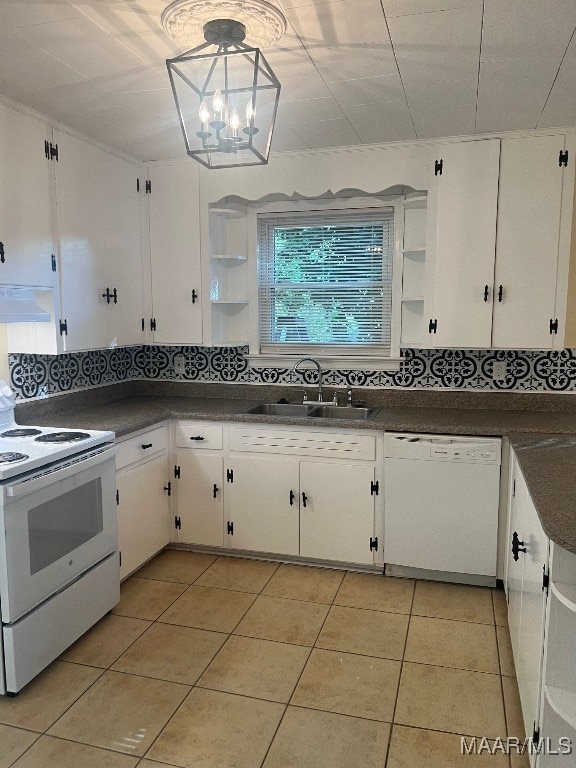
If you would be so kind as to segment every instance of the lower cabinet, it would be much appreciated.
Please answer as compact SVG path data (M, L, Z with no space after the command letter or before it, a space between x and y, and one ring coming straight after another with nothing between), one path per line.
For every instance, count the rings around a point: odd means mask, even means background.
M176 521L178 541L206 546L223 546L223 456L214 453L180 449L176 452L177 478L177 510Z
M166 428L163 427L128 439L120 444L117 456L117 482L118 546L120 554L120 575L123 580L169 543L171 539L170 493L172 488L169 478L167 457Z

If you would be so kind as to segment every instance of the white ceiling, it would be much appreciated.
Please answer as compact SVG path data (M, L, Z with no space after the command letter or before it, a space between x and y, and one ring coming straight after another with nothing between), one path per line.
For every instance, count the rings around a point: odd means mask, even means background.
M285 39L264 53L282 83L281 101L272 150L296 150L513 130L576 125L576 0L283 0L281 4L290 24ZM159 23L167 0L0 0L0 93L143 160L182 157L183 143L163 60L180 52Z

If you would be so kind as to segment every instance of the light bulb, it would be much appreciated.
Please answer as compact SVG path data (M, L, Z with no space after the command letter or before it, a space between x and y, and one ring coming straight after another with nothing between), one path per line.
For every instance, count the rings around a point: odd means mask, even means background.
M230 126L232 129L235 134L237 132L240 125L240 119L237 111L234 109L231 114L230 119Z
M200 106L199 113L199 117L202 124L208 123L210 117L210 113L204 100Z
M251 120L255 117L255 111L252 106L252 101L249 101L246 108L246 124L248 128L250 125Z
M213 108L216 113L221 114L224 105L224 101L220 89L217 89L214 94L213 101Z

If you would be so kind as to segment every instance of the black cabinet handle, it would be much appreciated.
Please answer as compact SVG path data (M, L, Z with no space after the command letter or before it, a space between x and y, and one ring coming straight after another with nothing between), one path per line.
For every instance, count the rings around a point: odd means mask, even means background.
M198 297L198 295L195 289L192 289L191 296L192 305L193 304L195 304Z
M167 486L164 486L164 490L167 492L168 496L171 496L171 483L169 480Z
M485 285L484 292L483 297L484 295L484 302L488 302L489 294L489 286L487 285Z
M304 508L306 508L307 504L308 497L307 496L304 491L303 493L302 491L302 503Z
M142 444L142 449L145 450L153 447L153 444L151 443L149 444Z
M512 538L512 549L511 549L514 561L518 561L520 552L525 553L527 550L525 546L525 542L519 540L518 534L514 530Z
M295 495L293 491L294 490L290 490L289 499L290 505L293 506L295 498Z
M4 243L2 242L0 242L0 261L1 263L5 263L5 252Z
M192 441L201 441L205 440L205 437L203 436L191 436L189 439Z
M217 494L219 490L217 485L215 483L213 486L213 498L215 499L217 498Z
M503 300L503 294L504 292L503 285L500 285L498 291L498 301L500 304Z

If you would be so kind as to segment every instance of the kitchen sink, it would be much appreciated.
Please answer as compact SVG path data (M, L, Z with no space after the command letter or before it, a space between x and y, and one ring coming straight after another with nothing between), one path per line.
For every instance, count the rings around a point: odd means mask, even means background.
M272 416L324 418L358 420L371 420L379 409L373 408L327 405L319 405L312 402L301 404L261 403L248 409L243 413Z
M373 418L380 408L355 407L349 406L321 405L315 407L308 415L313 417L339 419L362 420L369 420Z

